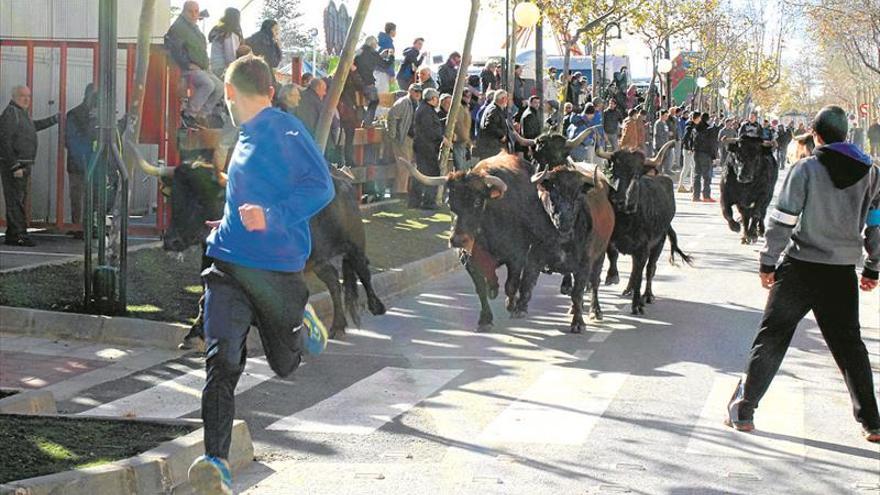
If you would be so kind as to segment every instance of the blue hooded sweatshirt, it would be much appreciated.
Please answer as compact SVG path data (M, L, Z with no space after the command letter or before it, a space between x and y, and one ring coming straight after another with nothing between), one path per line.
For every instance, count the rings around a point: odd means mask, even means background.
M815 148L813 155L798 162L791 167L775 206L769 213L769 225L765 237L766 242L761 254L761 271L773 272L780 254L784 251L786 255L802 261L834 265L856 265L861 261L863 247L868 254L862 275L877 280L880 268L880 167L873 165L870 157L850 143L839 142Z
M266 108L250 120L241 125L240 134L229 165L224 213L220 226L209 235L207 253L212 258L247 267L272 271L289 272L302 272L310 255L311 243L309 220L326 206L334 197L334 186L324 159L307 129L296 117L275 108ZM242 223L238 209L244 204L260 205L265 211L267 228L263 231L247 231Z
M379 33L378 37L379 51L380 53L387 49L392 50L392 56L388 59L383 58L383 62L379 67L393 78L395 74L394 69L394 57L393 53L395 49L392 37L383 31Z

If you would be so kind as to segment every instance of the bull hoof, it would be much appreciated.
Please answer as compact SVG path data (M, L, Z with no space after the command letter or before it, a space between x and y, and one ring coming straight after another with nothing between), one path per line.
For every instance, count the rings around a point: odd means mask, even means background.
M632 308L632 314L635 315L643 315L645 314L644 307L640 305L634 305Z
M346 333L345 327L339 328L334 328L330 327L328 334L329 339L334 340L342 340Z
M513 313L516 306L516 301L513 299L507 296L506 301L506 308L508 312Z
M747 238L742 238L741 240L741 244L743 245L747 245L750 244L749 239Z
M613 285L617 285L620 281L620 279L619 274L609 274L606 276L605 285L608 286Z
M522 319L526 317L528 313L526 312L528 311L520 310L510 311L510 318L513 319Z
M490 287L489 286L488 293L488 298L492 300L494 300L498 297L499 293L499 287L497 284Z
M737 233L739 232L741 228L741 224L739 222L733 221L729 221L728 223L730 230Z
M633 291L634 290L630 287L629 287L622 292L622 296L627 297L632 295Z
M592 310L589 315L590 320L596 322L602 321L604 317L602 311L597 309L598 310Z
M656 301L656 297L651 293L646 293L643 298L644 303L647 304L652 304Z
M579 334L583 332L585 328L585 324L582 322L576 322L571 325L570 329L570 333L575 334Z
M564 295L571 295L572 287L569 285L562 284L560 288L560 293Z
M378 298L374 300L368 300L368 308L372 315L384 315L386 312L386 307Z
M494 327L492 323L480 323L476 329L477 334L478 333L484 333L491 332L493 328Z
M178 345L178 350L189 350L200 349L204 347L204 340L200 337L185 337Z

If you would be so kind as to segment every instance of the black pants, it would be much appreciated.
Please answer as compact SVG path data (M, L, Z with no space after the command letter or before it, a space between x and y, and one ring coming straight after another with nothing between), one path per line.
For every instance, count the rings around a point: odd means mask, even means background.
M694 180L693 195L694 199L698 199L700 195L702 181L702 195L705 200L711 198L712 162L712 157L708 153L697 151L694 154L695 167L694 172Z
M202 275L206 286L204 327L206 343L206 361L207 379L202 395L202 414L206 455L228 459L235 408L234 391L246 363L246 339L251 322L257 326L268 364L279 377L289 376L300 364L305 332L301 331L304 308L308 299L308 290L301 273L264 271L216 261Z
M28 179L27 176L23 177L14 177L13 172L4 165L0 165L2 169L0 176L2 183L5 204L6 218L6 238L12 240L27 236L27 225L25 209Z
M777 280L770 292L759 331L752 346L746 375L738 402L739 418L750 419L779 368L792 339L797 325L807 312L812 310L829 349L844 378L852 400L854 417L866 428L880 428L880 417L874 392L872 374L866 348L860 336L858 288L854 266L825 265L801 261L786 257L776 272Z
M437 187L430 186L426 186L411 178L409 193L409 207L415 207L426 206L431 207L436 206L437 191ZM419 148L415 148L415 157L417 169L424 174L430 176L439 176L441 172L438 159L439 147L436 150L432 149L424 150Z

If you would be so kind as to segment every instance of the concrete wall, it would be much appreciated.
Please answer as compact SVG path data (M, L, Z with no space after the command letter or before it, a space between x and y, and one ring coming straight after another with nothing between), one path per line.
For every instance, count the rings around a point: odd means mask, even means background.
M20 39L97 41L98 0L0 0L0 40ZM58 126L39 132L39 144L37 160L33 168L31 187L31 213L33 221L55 222L56 182L56 159L58 151ZM33 115L36 120L59 112L60 72L60 53L58 48L35 48L34 54ZM69 110L80 103L86 85L93 80L92 50L69 48L68 53L66 109ZM13 87L26 82L26 48L4 46L0 52L0 109L5 107ZM131 181L132 193L131 213L138 215L148 214L155 203L157 185L154 178L145 179L138 170ZM120 42L135 42L142 0L118 0L118 33ZM154 21L153 42L159 44L170 23L169 0L157 0L157 13ZM117 53L117 116L122 117L125 107L125 78L126 56L124 50ZM146 157L155 159L158 152L157 145L141 147ZM70 222L69 200L65 200L64 221ZM65 173L65 198L69 198ZM0 214L5 214L2 201L0 201Z

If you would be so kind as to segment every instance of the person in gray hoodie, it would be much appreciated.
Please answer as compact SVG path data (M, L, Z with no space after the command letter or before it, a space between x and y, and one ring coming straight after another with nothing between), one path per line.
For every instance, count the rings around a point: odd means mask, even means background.
M860 335L858 286L864 291L876 290L880 268L880 168L872 163L871 158L853 145L845 142L848 124L845 112L838 106L827 106L818 113L814 121L812 134L817 146L812 156L803 159L791 167L769 221L765 245L761 252L760 275L762 285L770 291L759 330L752 346L745 377L740 381L728 406L727 425L741 431L754 430L754 412L779 368L799 321L812 309L825 340L843 376L852 400L854 416L861 423L865 439L880 444L880 421L868 353ZM863 245L868 254L858 283L855 266L861 261ZM784 261L777 266L781 253Z

